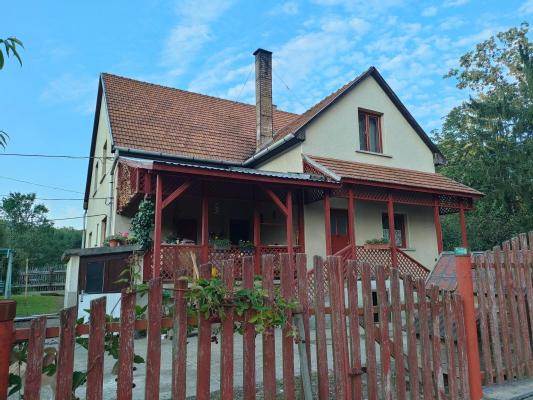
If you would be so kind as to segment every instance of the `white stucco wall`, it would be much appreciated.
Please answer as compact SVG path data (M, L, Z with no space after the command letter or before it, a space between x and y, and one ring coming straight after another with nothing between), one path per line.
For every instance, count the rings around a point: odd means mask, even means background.
M306 129L306 138L302 145L302 152L306 154L328 157L352 161L430 172L434 172L433 156L431 151L422 140L374 79L369 77L344 96L312 122ZM359 140L358 111L359 107L382 113L381 122L382 127L383 155L370 154L359 152Z
M111 170L113 165L113 159L109 158L104 163L103 159L94 159L93 166L93 173L89 195L86 224L85 247L92 247L99 246L105 238L105 237L112 233L112 221L110 207L110 182L112 178ZM98 157L104 156L104 144L107 144L106 157L112 157L111 149L112 145L106 106L105 101L101 101L101 106L95 148L93 156ZM107 215L107 232L102 235L102 222ZM98 163L98 178L95 180L95 171ZM105 174L101 173L105 163ZM91 242L89 242L91 235L92 237Z
M76 255L70 257L67 266L65 280L64 303L65 308L71 307L77 305L78 297L78 281L79 269L80 257Z
M269 171L282 172L303 172L302 151L302 144L298 144L281 153L275 157L256 167L257 169Z

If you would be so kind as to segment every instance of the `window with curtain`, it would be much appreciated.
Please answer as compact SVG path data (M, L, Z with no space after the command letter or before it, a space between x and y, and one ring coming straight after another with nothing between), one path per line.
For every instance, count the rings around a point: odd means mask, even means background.
M359 110L359 134L360 150L373 152L382 153L382 144L381 121L381 114Z
M394 214L395 235L396 247L406 248L407 246L406 226L405 215L399 214ZM389 239L389 227L388 214L383 212L382 217L383 236L385 239Z

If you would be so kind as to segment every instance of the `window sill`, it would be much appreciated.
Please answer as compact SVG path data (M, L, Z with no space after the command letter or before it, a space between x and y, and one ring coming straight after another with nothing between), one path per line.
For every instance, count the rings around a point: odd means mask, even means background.
M392 156L387 154L375 152L368 151L362 150L356 150L356 153L366 154L369 155L373 155L388 158L392 158Z
M399 247L400 250L408 252L415 252L416 250L415 248L409 247L405 248Z

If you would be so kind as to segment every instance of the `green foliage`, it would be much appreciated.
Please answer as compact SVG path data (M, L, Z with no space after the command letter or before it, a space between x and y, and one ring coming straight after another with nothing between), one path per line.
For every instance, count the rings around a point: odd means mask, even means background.
M389 239L387 238L373 238L375 239L370 239L365 241L366 244L387 244L389 243Z
M228 239L221 239L217 238L213 240L213 246L217 249L227 249L231 247L231 241Z
M435 133L438 145L448 162L439 172L485 193L485 197L476 202L476 210L467 213L467 229L471 247L475 250L486 250L518 233L533 229L533 182L531 172L533 168L533 48L527 37L529 26L525 23L518 27L500 33L477 45L475 49L461 57L459 68L450 70L447 76L456 78L458 87L471 93L470 99L452 110L446 118L441 131ZM457 215L443 217L443 229L445 248L450 249L459 244L459 227Z
M23 44L20 40L15 37L10 37L6 39L0 39L0 71L4 66L5 62L5 58L13 56L18 60L20 65L22 66L22 61L20 56L18 52L17 46L24 48ZM4 50L1 49L3 44Z
M7 145L7 140L9 137L9 136L5 131L1 130L0 131L0 147L5 148Z
M133 236L133 241L139 245L143 251L148 250L152 244L151 232L153 231L155 214L154 203L149 200L143 200L139 205L138 211L131 220L131 228L130 230Z

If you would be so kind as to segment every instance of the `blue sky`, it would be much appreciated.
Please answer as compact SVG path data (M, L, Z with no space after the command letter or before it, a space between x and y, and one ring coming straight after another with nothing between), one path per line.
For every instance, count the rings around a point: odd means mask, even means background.
M273 51L274 85L274 102L282 109L300 113L372 65L376 66L427 132L440 126L443 116L467 95L455 88L454 81L441 79L448 69L456 65L458 57L492 34L527 21L533 13L533 0L484 1L464 0L425 1L393 0L327 0L301 1L199 0L91 1L36 1L14 1L2 8L1 38L14 35L24 41L23 68L11 59L0 73L0 129L7 131L11 138L4 152L88 155L99 73L107 72L245 102L254 102L253 60L252 53L258 46ZM82 198L88 160L66 160L2 156L0 151L0 195L14 191L35 191L39 198ZM78 217L83 214L82 201L44 201L54 218ZM68 189L73 192L55 190L8 180L7 177ZM81 227L81 220L56 221L56 225Z

